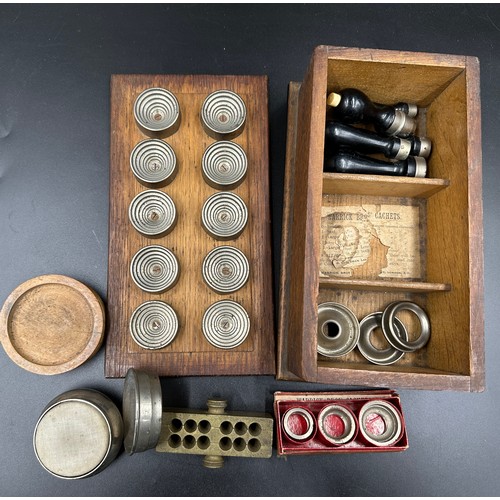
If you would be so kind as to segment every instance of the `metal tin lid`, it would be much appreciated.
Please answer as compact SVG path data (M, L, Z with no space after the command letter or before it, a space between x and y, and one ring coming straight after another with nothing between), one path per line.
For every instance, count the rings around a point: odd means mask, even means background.
M318 309L317 350L319 354L329 357L336 357L344 355L352 351L355 347L358 341L360 333L359 323L356 317L351 310L341 304L330 302L319 304Z
M239 304L231 300L222 300L211 305L206 311L203 317L202 324L202 330L205 337L209 343L216 347L224 349L229 349L234 348L242 344L248 336L250 328L250 319L245 309Z
M143 91L137 98L134 104L134 117L139 125L148 131L157 132L165 131L171 128L177 123L180 114L178 101L172 92L161 88L150 88Z
M210 145L205 151L202 158L202 170L204 179L208 184L216 189L232 189L238 186L246 176L248 163L246 154L242 147L233 142L227 141L219 141Z
M147 185L152 184L166 183L174 179L177 169L177 161L175 153L171 146L162 140L156 139L150 139L139 142L133 149L130 156L130 166L133 173L140 182Z
M360 431L363 436L368 442L377 446L390 446L395 444L401 437L403 428L402 421L399 411L393 405L387 401L381 400L374 400L364 404L359 413L359 421Z
M33 441L34 451L41 465L49 472L55 476L66 479L77 479L89 476L97 473L104 469L116 456L121 448L123 433L123 425L119 410L107 397L97 391L84 389L67 392L59 396L49 403L37 422L34 432Z
M129 454L145 451L155 447L160 437L162 420L162 394L160 381L158 376L153 375L130 368L127 373L124 383L123 397L124 439L125 451Z
M177 334L179 326L177 315L172 307L166 303L161 301L148 301L139 305L132 314L129 325L130 332L133 339L140 347L147 349L160 349L165 347L171 343L175 338Z
M144 291L151 293L161 293L169 289L175 285L179 276L179 264L174 254L168 249L159 245L152 245L141 248L132 259L130 268L131 276L136 285Z
M146 236L159 236L164 235L171 231L177 220L177 213L175 205L169 195L159 190L146 190L136 195L130 204L129 209L129 219L131 223L137 231Z
M248 260L243 252L235 247L227 246L219 246L210 251L204 259L202 267L202 273L205 283L213 290L221 294L227 294L235 292L240 289L247 283L249 276L249 264Z
M222 135L233 134L233 135L242 131L246 118L246 107L242 98L234 92L227 90L220 90L214 92L207 96L203 103L201 111L201 119L204 126L209 132Z
M202 225L206 232L213 237L219 240L235 239L241 234L247 224L248 216L248 210L246 205L242 199L236 194L229 192L222 192L211 195L205 202L202 209Z

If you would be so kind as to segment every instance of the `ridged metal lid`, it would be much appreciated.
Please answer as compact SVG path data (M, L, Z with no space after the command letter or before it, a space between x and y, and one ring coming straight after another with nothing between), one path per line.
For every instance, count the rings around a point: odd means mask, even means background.
M171 146L162 140L156 139L150 139L139 142L133 149L130 156L130 166L135 177L143 184L155 184L166 183L172 180L175 176L177 168L177 161L175 153Z
M179 118L179 103L173 93L165 89L159 88L150 88L143 91L136 99L134 106L134 116L138 124L145 129L154 132L164 131L174 126Z
M221 246L215 248L208 253L203 262L202 267L202 275L205 282L211 289L221 294L227 294L235 292L240 289L247 283L249 276L249 264L248 260L243 252L235 247L227 246Z
M208 184L217 189L232 189L238 186L246 176L248 163L246 154L242 147L235 143L230 141L219 141L210 145L203 154L202 161L202 170L204 179Z
M246 205L242 199L236 194L229 192L216 193L209 197L205 202L202 209L202 225L206 232L213 237L220 240L235 239L241 234L247 224L248 216L248 210Z
M232 134L243 128L246 118L246 107L242 98L237 94L229 90L220 90L214 92L207 96L203 103L201 111L201 118L203 125L216 134Z
M177 213L175 205L170 196L162 191L158 190L146 190L136 195L130 204L129 209L129 219L131 223L137 231L146 236L158 236L167 234L174 226L177 219Z

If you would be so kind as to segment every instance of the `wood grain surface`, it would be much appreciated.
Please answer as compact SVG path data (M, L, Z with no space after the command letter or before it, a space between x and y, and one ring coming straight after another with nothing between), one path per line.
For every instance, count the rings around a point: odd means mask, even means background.
M111 138L108 294L109 332L106 347L105 376L122 378L130 367L161 375L218 375L275 374L270 231L267 99L267 77L239 76L113 75L111 83ZM177 208L178 216L176 227L165 237L149 239L135 231L128 219L128 207L134 196L145 189L134 177L129 165L129 155L137 143L147 138L134 122L133 103L141 92L149 87L162 87L172 92L180 103L181 121L178 130L164 139L175 150L179 169L174 180L162 189L172 198ZM232 90L241 96L247 107L247 118L243 132L232 140L244 149L248 158L248 171L245 180L234 190L247 204L249 215L247 227L238 238L230 241L217 241L207 234L201 226L201 211L204 201L217 190L209 186L202 178L201 161L204 151L215 141L204 132L199 116L203 101L209 93L222 89ZM173 307L179 318L179 332L171 344L160 350L146 350L135 344L129 332L129 320L136 307L148 300L163 300ZM180 278L176 285L166 292L158 294L145 293L132 282L129 270L131 258L141 248L151 244L163 245L173 251L180 263ZM250 316L250 333L242 345L230 350L214 348L204 337L201 328L203 314L210 305L221 299L231 299L241 304ZM233 294L222 296L213 291L204 283L201 272L203 259L211 249L223 245L231 245L243 251L250 263L250 278L245 286Z
M0 313L0 338L5 351L14 362L24 369L37 374L52 375L69 371L79 366L94 355L99 350L104 338L105 314L102 301L96 293L85 285L70 277L59 275L43 275L27 281L18 286L7 298Z

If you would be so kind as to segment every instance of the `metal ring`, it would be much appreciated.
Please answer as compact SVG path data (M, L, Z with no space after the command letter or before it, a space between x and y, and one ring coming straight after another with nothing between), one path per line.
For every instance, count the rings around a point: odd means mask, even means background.
M203 317L202 324L202 331L207 341L214 346L223 349L232 349L242 344L248 336L250 328L250 319L246 310L239 304L231 300L222 300L211 305L206 311Z
M387 341L395 348L404 352L413 352L425 346L429 340L431 331L429 318L425 311L414 302L406 301L401 301L389 304L384 311L382 317L382 328ZM415 341L408 341L398 337L395 326L395 314L402 310L407 310L413 312L419 320L421 328L420 335Z
M180 114L178 101L172 92L162 88L150 88L143 91L136 99L134 106L134 117L139 126L151 132L160 132L169 130L177 123Z
M238 195L228 192L222 192L211 195L205 202L202 209L202 226L209 235L219 240L236 239L243 231L247 223L248 217L248 210L245 203Z
M130 455L137 452L142 452L155 447L158 442L161 433L162 417L162 394L160 381L158 376L129 368L124 381L122 410L124 423L124 449Z
M145 185L156 185L168 183L174 178L177 171L177 161L175 153L171 146L164 141L157 139L149 139L139 142L133 149L130 156L130 166L133 173L139 182Z
M216 189L232 189L238 186L244 179L246 175L248 163L246 153L240 145L230 141L218 141L210 145L205 151L202 158L202 174L207 184Z
M161 293L173 287L177 282L179 275L179 262L171 250L159 245L151 245L142 248L135 254L131 261L130 270L131 276L136 285L144 291L151 293Z
M319 304L318 309L317 350L319 354L329 357L336 357L344 355L352 351L355 347L359 339L360 332L359 323L356 317L351 310L341 304L330 302Z
M248 259L242 251L234 247L228 246L219 246L210 251L205 258L202 265L202 275L205 282L211 289L220 294L227 294L235 292L240 289L247 283L249 276L249 266Z
M389 402L382 400L374 400L364 404L360 410L359 415L360 431L363 437L370 443L376 446L390 446L396 443L401 437L403 428L402 419L398 410Z
M324 407L320 412L318 416L318 427L321 434L327 441L337 446L345 444L354 439L357 429L355 417L351 410L343 405L335 404L331 404ZM331 416L337 417L343 423L343 429L338 433L333 431L337 430L332 428L328 421Z
M177 220L177 213L175 205L170 196L162 191L158 190L146 190L136 195L130 204L129 209L129 219L131 223L137 231L146 236L163 236L172 230Z
M298 406L297 408L291 408L284 413L283 420L283 429L288 436L292 439L298 441L304 441L312 437L315 427L315 423L313 415L307 410ZM307 427L305 432L301 434L296 433L293 427L290 423L290 419L297 415L302 417L306 420Z
M382 312L376 312L366 316L360 323L360 335L358 343L358 348L361 354L369 361L378 365L389 365L394 363L400 359L405 353L395 348L391 344L388 348L382 349L376 348L372 343L370 338L373 331L378 327L382 327ZM398 337L405 341L409 340L407 331L404 325L399 319L394 317L395 327Z
M161 301L147 301L138 306L132 314L129 324L129 330L134 341L141 347L147 349L160 349L165 347L171 343L175 338L177 334L179 326L177 315L172 307L166 303Z
M215 134L217 136L221 135L226 136L230 134L234 136L242 132L246 118L246 107L244 102L240 96L234 92L227 90L220 90L214 92L207 96L202 105L200 117L205 130L211 135Z

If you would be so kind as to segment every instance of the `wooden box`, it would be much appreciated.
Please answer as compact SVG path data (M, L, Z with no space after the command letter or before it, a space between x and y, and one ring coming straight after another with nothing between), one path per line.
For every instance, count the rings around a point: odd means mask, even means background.
M333 384L467 391L484 391L482 198L479 63L475 57L319 46L315 50L303 83L290 83L280 295L278 378ZM374 101L387 104L403 101L416 103L420 110L416 135L429 137L433 144L426 178L393 177L370 175L323 173L326 97L330 92L348 87L359 88ZM327 358L317 354L317 305L328 301L340 303L350 308L359 320L396 300L413 300L427 311L431 325L431 337L427 346L388 366L371 365L356 349L343 357ZM364 243L366 258L359 260L357 266L338 265L334 270L324 265L326 215L335 211L352 213L354 230L368 237Z
M273 316L269 187L267 76L173 75L111 75L111 130L108 292L107 300L108 318L105 371L106 377L124 377L130 367L140 369L162 376L220 375L252 375L275 374L275 358ZM149 138L134 120L134 101L145 89L157 87L167 89L178 98L181 120L177 130L167 137L159 137L173 148L177 159L178 171L172 182L160 189L171 197L177 207L177 224L169 234L154 239L140 234L129 221L128 211L131 201L139 193L148 189L135 178L130 166L130 153L139 142ZM204 231L201 222L202 207L208 197L219 191L206 183L202 175L202 157L207 148L216 141L205 132L200 119L200 112L205 98L211 93L222 89L236 92L245 102L247 115L243 132L231 140L243 148L248 158L248 170L244 181L231 191L241 197L248 209L248 222L240 236L227 241L216 240ZM160 349L145 349L135 343L129 331L129 321L135 309L145 301L160 300L169 304L178 315L179 329L174 341ZM152 244L165 246L176 255L180 266L179 281L170 289L161 293L149 293L140 289L132 280L130 272L131 260L139 249ZM208 307L222 299L231 299L245 308L250 320L250 330L245 342L231 349L216 348L203 337L202 318ZM210 250L223 245L229 245L242 251L248 259L250 272L247 283L233 294L221 295L210 289L203 280L202 271L203 260Z

